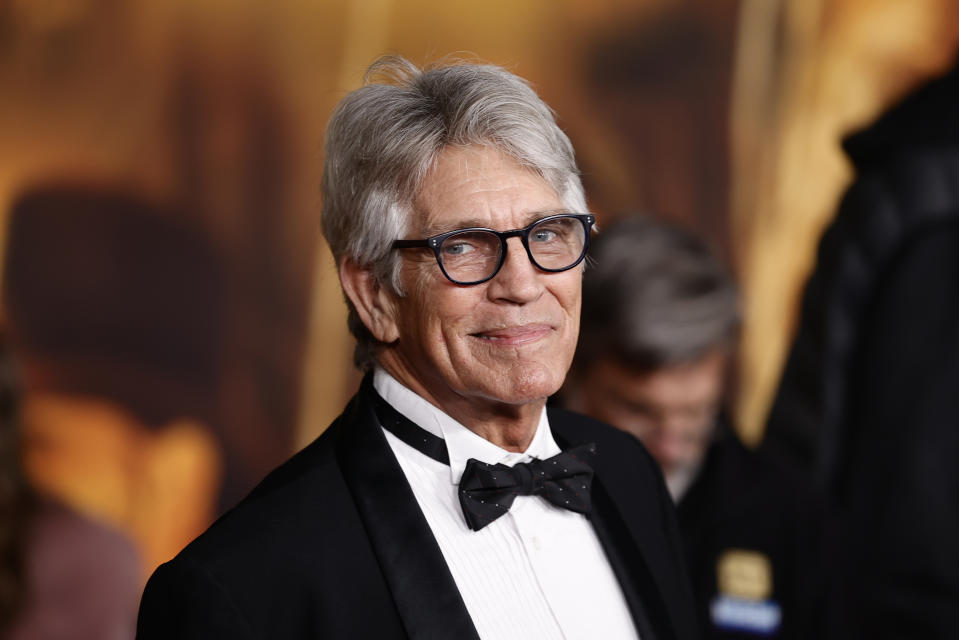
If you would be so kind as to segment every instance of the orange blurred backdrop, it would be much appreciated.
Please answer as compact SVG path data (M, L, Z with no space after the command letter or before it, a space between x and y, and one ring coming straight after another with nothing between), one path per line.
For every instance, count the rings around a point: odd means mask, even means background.
M3 214L4 328L22 367L27 468L35 485L130 535L144 555L144 573L170 556L275 465L324 429L356 386L342 295L318 226L323 129L334 103L361 82L364 67L381 53L401 53L419 64L450 54L498 63L527 78L554 109L576 147L590 202L603 224L634 211L669 217L706 236L744 283L745 321L736 405L739 429L749 443L758 439L792 329L798 293L812 264L816 240L851 175L837 145L841 134L870 120L891 101L952 62L959 39L959 17L949 0L490 0L480 3L421 0L0 0L0 210ZM136 198L130 224L64 207L40 216L14 207L24 193L66 187Z

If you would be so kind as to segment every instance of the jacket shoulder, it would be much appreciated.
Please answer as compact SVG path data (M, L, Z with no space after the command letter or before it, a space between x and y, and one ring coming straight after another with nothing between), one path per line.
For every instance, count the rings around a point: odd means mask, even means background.
M170 561L158 568L147 585L141 603L138 637L227 638L312 637L320 630L332 637L351 637L350 629L364 629L359 637L394 637L401 626L349 485L342 470L339 456L343 435L360 426L347 410L323 435L268 475L251 493ZM358 621L350 614L361 602L377 615Z
M269 473L247 496L210 526L206 531L183 550L180 555L189 556L193 561L213 560L216 556L226 554L232 549L259 545L267 541L261 537L271 538L279 528L303 526L303 519L310 519L322 510L323 503L333 501L341 488L345 491L335 456L336 431L334 425L312 443ZM316 509L307 509L308 504Z

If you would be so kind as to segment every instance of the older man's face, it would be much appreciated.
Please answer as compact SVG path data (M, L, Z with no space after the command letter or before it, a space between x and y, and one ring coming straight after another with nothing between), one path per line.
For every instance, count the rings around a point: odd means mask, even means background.
M515 405L541 401L560 387L571 362L578 333L581 294L582 266L560 273L544 273L532 265L519 238L509 238L507 258L498 274L486 283L470 286L455 285L443 276L431 251L404 251L402 277L406 296L396 299L393 313L400 337L392 350L389 369L402 369L401 376L411 376L416 387L442 408L449 402L498 403ZM464 227L488 227L499 231L521 228L542 217L565 210L556 193L542 178L518 166L511 158L485 147L449 148L442 152L419 193L408 238L421 238Z

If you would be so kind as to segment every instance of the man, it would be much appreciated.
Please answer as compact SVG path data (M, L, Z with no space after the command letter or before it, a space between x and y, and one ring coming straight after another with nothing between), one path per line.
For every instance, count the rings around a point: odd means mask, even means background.
M708 637L809 637L807 606L813 594L802 567L811 556L806 547L812 506L807 497L741 444L720 416L727 368L739 323L735 284L701 241L677 228L650 218L635 218L613 225L598 237L590 254L596 263L585 275L582 336L564 398L569 406L630 432L644 443L662 468L670 493L675 501L703 630Z
M349 306L349 325L357 340L356 363L368 373L357 396L320 438L270 475L251 495L152 577L144 595L139 623L140 638L695 638L691 604L669 499L657 470L637 441L585 418L544 409L546 398L560 387L572 358L578 333L582 270L593 218L588 214L570 143L541 99L518 77L493 66L452 65L422 71L399 57L378 60L368 72L366 85L343 98L330 121L326 143L323 225Z
M959 428L959 146L959 58L943 76L933 78L889 108L872 123L842 140L855 176L819 243L815 268L803 292L802 315L767 424L762 450L812 481L825 495L842 529L831 572L839 577L832 624L825 638L955 638L959 624Z

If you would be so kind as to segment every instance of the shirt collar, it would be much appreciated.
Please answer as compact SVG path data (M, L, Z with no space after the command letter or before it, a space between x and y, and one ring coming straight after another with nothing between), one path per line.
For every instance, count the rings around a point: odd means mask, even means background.
M545 408L543 408L536 431L527 450L521 453L507 451L476 434L403 385L381 367L375 367L373 383L374 388L384 400L415 424L436 436L444 439L450 460L451 484L458 485L468 460L472 458L490 464L502 463L509 466L535 458L545 459L561 452L551 433Z

